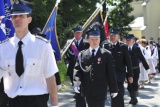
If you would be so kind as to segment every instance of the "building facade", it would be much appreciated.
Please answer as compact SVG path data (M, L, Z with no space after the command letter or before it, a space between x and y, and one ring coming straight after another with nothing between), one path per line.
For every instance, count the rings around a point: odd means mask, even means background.
M159 3L160 5L160 0L141 0L139 1L135 1L131 3L131 5L134 9L131 14L135 16L135 20L130 25L132 29L133 30L128 33L133 34L137 37L140 38L142 37L140 36L145 36L148 41L150 37L153 37L156 41L159 36L160 38L160 8Z

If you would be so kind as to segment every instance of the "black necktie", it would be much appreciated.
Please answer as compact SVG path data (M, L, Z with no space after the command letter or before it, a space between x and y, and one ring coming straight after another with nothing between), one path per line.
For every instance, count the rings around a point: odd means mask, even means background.
M132 52L131 47L129 47L129 52L131 55Z
M94 58L94 54L95 50L94 48L92 51L92 58Z
M21 47L23 43L24 42L20 41L18 43L19 47L16 55L16 72L18 76L21 76L22 75L24 71L23 62L23 56L22 52Z
M116 45L113 45L113 47L114 49Z
M75 41L76 46L78 49L78 41Z

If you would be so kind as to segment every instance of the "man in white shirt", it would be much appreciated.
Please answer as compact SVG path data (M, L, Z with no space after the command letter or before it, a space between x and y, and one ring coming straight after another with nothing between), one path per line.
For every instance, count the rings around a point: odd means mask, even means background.
M9 98L9 107L48 107L47 104L48 98L50 94L51 103L52 107L58 107L57 90L54 73L58 72L58 70L53 52L51 45L48 41L42 38L38 37L36 37L29 32L28 27L29 23L31 23L32 19L31 14L32 10L31 8L32 4L26 1L22 0L16 0L10 9L12 17L12 22L14 26L15 30L15 35L11 38L3 42L0 46L0 78L3 77L4 79L4 89Z

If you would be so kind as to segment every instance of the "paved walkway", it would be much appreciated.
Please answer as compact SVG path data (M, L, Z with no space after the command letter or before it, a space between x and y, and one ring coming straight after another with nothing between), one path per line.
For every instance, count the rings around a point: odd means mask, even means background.
M146 84L144 89L140 89L139 92L138 97L138 101L139 101L137 105L136 106L132 106L132 105L128 103L130 99L128 95L128 91L126 89L125 92L125 97L124 95L125 103L125 107L160 107L160 74L159 74L152 80L152 84ZM59 101L59 106L62 107L75 107L75 103L73 97L74 94L73 89L69 88L70 89L63 90L58 93ZM104 107L110 107L110 97L108 93L108 98L106 102L106 106ZM126 83L125 86L126 88Z

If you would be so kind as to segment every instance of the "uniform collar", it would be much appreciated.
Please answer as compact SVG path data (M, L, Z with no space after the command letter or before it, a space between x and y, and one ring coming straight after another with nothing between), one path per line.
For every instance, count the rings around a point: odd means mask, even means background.
M94 54L95 56L99 48L99 45L96 49L95 47L95 50ZM92 53L93 48L91 48L90 46L89 50L92 55Z
M79 43L77 44L79 45L82 39L82 37L78 40L74 40Z
M110 42L112 45L116 45L117 43L118 42L114 43L112 41Z
M129 51L129 47L132 51L133 45L129 46L128 45L128 49Z
M25 34L25 37L20 41L22 41L24 45L28 45L27 44L31 37L31 33L29 31L26 36ZM13 38L14 40L15 46L18 46L18 42L21 40L16 36L16 33Z

